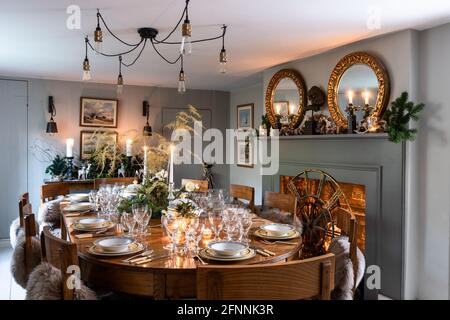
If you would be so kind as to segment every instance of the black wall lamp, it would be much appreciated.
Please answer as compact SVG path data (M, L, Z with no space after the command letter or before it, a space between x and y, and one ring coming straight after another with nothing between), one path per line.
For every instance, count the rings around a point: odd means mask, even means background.
M53 96L49 96L48 103L48 111L50 114L50 119L47 123L46 133L50 134L48 135L53 135L56 133L58 133L57 125L53 118L56 114L56 110L54 104Z
M150 106L148 102L149 101L143 101L143 116L147 117L146 118L146 124L144 127L143 132L143 136L152 136L152 128L149 124L149 110Z

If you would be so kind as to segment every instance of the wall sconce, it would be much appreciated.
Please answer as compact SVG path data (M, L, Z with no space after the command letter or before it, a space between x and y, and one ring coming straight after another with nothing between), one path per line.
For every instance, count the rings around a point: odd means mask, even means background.
M143 101L143 116L147 117L146 118L146 124L144 127L143 132L143 136L149 137L147 136L152 136L152 128L149 124L149 109L150 105L149 105L148 101Z
M57 126L57 125L53 118L56 114L56 110L54 104L53 96L49 96L48 105L48 112L51 114L50 119L47 123L46 133L50 134L48 135L53 135L56 133L58 133Z

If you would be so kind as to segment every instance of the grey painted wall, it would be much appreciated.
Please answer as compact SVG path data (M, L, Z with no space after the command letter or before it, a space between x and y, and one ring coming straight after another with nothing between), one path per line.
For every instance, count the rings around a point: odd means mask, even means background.
M253 86L232 91L230 97L230 112L229 116L230 122L229 128L236 128L237 124L237 105L243 104L254 103L254 120L255 128L257 128L261 122L261 118L263 114L263 110L264 106L263 101L263 97L261 93L263 89L262 82L256 84ZM262 186L262 177L260 174L260 166L256 165L252 168L240 167L235 164L229 166L230 174L230 183L247 185L255 188L255 204L261 204Z
M420 34L420 50L419 54L420 62L419 78L420 84L420 100L427 104L419 124L420 133L418 142L420 155L417 173L420 198L419 199L419 224L417 236L419 244L420 262L418 267L419 281L419 288L418 297L430 299L449 299L449 276L450 268L449 264L450 184L450 95L449 85L450 63L448 58L450 54L450 24L442 26L425 31Z
M78 153L80 130L92 130L94 128L79 127L80 97L116 98L116 85L79 82L56 81L36 79L29 79L29 111L28 138L30 147L28 154L28 189L34 208L38 208L40 186L43 182L45 166L49 165L38 160L31 148L36 142L46 146L51 146L65 153L65 139L70 137L75 139L74 152ZM150 104L150 123L155 131L160 131L162 112L163 108L180 108L191 104L198 108L211 109L211 126L225 131L228 121L229 92L198 90L189 90L183 95L177 94L177 89L135 86L125 86L123 95L119 99L119 110L118 129L119 135L135 130L141 134L146 119L142 116L142 100L148 100ZM48 119L47 107L49 94L53 96L57 112L55 119L58 126L59 133L52 137L45 134L46 123ZM181 177L194 178L201 178L201 166L197 165L175 167L175 183L179 185ZM226 187L229 183L229 170L227 165L217 165L213 169L216 175L216 180L219 185ZM10 221L4 217L0 217L2 225L9 225ZM1 232L0 238L7 238L9 233ZM123 137L120 142L124 144L127 137ZM27 158L26 154L21 156ZM15 198L11 200L16 202Z
M356 51L366 51L379 57L385 65L390 76L391 86L391 101L401 94L405 90L412 93L412 99L417 91L418 41L418 32L411 30L404 31L390 34L380 37L361 41L335 49L322 54L276 66L263 71L263 84L260 95L263 100L267 85L274 73L283 68L291 68L299 71L304 79L307 89L315 85L319 86L326 92L330 74L337 63L346 54ZM409 241L408 245L403 242L405 256L403 260L409 262L404 264L403 277L403 292L404 298L413 299L419 296L418 291L418 270L416 269L418 256L418 243L414 241L417 234L418 223L417 218L418 213L416 200L418 190L412 186L407 189L408 193L404 203L406 208L413 208L407 211L402 230L396 230L403 234L404 242ZM414 183L415 172L414 167L419 154L412 143L408 143L406 147L409 153L405 160L405 177L410 183ZM245 177L247 184L258 186L261 182L261 177L255 172L248 171ZM245 87L231 93L231 101L246 96ZM239 179L240 174L236 173L236 168L232 167L230 171L230 182L234 183L235 179ZM264 107L262 100L261 110L255 110L255 114L262 114ZM254 87L248 88L248 94L254 93ZM234 115L232 102L230 110L230 117ZM329 108L325 107L324 113L328 113ZM230 128L235 124L230 122ZM259 125L258 121L255 126Z

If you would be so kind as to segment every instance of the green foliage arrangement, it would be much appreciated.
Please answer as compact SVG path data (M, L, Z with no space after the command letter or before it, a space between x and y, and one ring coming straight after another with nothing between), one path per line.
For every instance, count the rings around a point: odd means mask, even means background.
M68 169L69 169L66 161L65 158L60 156L61 155L56 155L53 159L50 165L46 168L45 172L46 174L50 174L53 178L56 177L61 177L61 178L67 173Z
M389 136L389 140L395 143L415 139L418 131L414 127L413 129L409 128L409 124L410 120L419 121L419 114L425 107L424 103L416 104L408 100L408 92L403 92L396 100L391 103L391 108L385 112L383 118L386 122L387 126L387 131Z
M131 198L127 198L122 200L119 206L119 212L131 212L132 204L147 204L152 210L152 217L156 218L161 216L161 211L167 209L168 205L168 201L169 189L167 179L167 175L165 171L159 172L151 178L146 180L143 184L138 190L136 195ZM176 199L180 194L181 190L174 193Z
M192 202L181 202L176 206L176 210L178 214L178 215L184 218L192 218L197 217L197 211Z
M263 114L265 115L262 115L262 120L261 124L267 129L268 129L272 126L271 125L269 118L267 114Z

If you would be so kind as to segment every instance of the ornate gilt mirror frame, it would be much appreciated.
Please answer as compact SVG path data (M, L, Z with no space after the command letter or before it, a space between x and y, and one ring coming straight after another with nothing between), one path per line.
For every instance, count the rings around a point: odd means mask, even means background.
M341 79L344 74L351 66L361 64L367 65L369 67L374 71L378 81L378 94L376 99L375 108L372 115L381 118L385 111L388 103L390 91L388 74L384 66L379 59L365 52L354 52L342 58L335 67L330 77L328 84L328 97L327 97L330 114L337 125L341 127L347 128L347 121L346 117L342 112L339 106L338 97L339 84Z
M272 127L276 128L277 121L273 107L275 92L277 86L282 79L287 78L293 80L296 85L298 89L299 97L299 106L297 112L293 117L289 124L289 128L293 129L297 127L302 121L304 116L306 103L306 90L305 85L303 79L300 74L296 71L291 69L282 69L274 74L271 79L266 90L265 99L265 109Z

